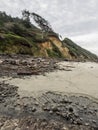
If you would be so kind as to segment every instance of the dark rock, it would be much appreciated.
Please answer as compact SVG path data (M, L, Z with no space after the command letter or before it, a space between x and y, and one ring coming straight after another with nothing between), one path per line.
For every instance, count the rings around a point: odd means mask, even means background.
M63 126L66 125L67 125L65 128L69 127L69 130L95 130L95 128L98 128L98 103L95 99L84 96L77 96L79 95L71 96L70 94L68 95L64 95L60 93L52 92L51 91L43 93L40 96L36 97L32 96L28 97L20 97L18 94L18 88L14 86L7 84L4 83L6 82L1 82L0 85L0 116L2 119L0 122L1 124L0 129L3 128L6 130L6 126L5 123L8 119L11 125L10 130L11 130L11 128L15 129L16 128L20 128L20 130L31 129L31 130L41 129L41 128L47 130L62 130ZM18 122L15 122L14 121L15 118L16 120L17 118ZM13 122L14 122L14 124L15 128L13 126ZM16 127L15 123L18 125ZM78 105L76 103L77 101ZM85 105L85 109L84 107Z
M69 107L69 112L73 112L74 111L72 107Z
M58 106L52 106L52 111L54 112L59 111L57 107Z
M32 112L36 112L36 108L33 107L32 110Z

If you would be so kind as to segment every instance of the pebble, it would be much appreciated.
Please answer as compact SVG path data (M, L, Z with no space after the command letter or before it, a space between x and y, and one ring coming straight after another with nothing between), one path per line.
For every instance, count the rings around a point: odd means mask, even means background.
M32 110L32 112L36 112L36 108L33 107Z
M74 111L72 107L69 107L69 112L73 112Z

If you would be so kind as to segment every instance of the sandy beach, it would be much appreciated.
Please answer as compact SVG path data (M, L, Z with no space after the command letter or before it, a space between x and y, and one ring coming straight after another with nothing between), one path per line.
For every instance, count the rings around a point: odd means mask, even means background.
M26 57L25 61L22 57L20 60L23 59L22 62L17 62L18 57L15 58L17 59L11 58L6 57L1 59L0 70L1 73L0 82L0 120L2 123L1 129L5 130L7 128L12 128L23 130L28 127L29 130L33 130L40 129L45 130L49 129L49 130L53 129L64 130L81 130L79 129L88 130L98 130L98 63L90 62L85 62L59 61L53 62L55 61L48 59L28 58ZM21 73L23 75L17 75ZM28 126L28 121L30 123ZM33 68L35 65L35 69ZM10 124L6 123L10 122Z
M98 98L98 65L97 63L89 62L83 62L85 63L77 62L69 62L63 61L65 62L60 62L58 63L60 67L61 70L53 71L55 72L46 73L45 76L41 75L37 76L33 76L27 77L21 79L17 78L8 78L0 79L0 80L4 80L8 83L12 85L18 86L19 88L19 93L24 95L25 94L31 94L35 92L35 93L39 91L55 91L59 92L74 93L86 94L95 98Z

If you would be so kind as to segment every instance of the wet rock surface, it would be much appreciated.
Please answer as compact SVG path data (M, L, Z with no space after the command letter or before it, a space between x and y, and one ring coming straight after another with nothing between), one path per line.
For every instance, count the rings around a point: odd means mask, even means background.
M1 82L0 83L0 130L98 130L98 102L96 99L83 95L76 94L76 95L72 94L68 94L48 91L49 92L38 92L36 97L32 92L31 96L20 96L18 92L18 87L7 84L5 80ZM50 72L59 69L59 70L72 71L72 66L66 66L66 69L61 67L56 64L60 61L56 59L44 58L36 58L31 56L13 55L0 55L0 75L1 77L5 76L16 77L21 78L25 76L36 75L41 75L39 74L45 75L46 72Z
M45 72L50 72L56 70L54 69L58 69L57 65L55 64L60 60L48 58L39 58L31 56L25 55L0 55L0 76L7 76L16 77L27 76L45 74Z
M95 99L88 97L84 95L73 95L61 93L54 92L48 91L50 92L42 92L38 94L40 95L34 96L32 93L32 96L26 97L20 97L20 95L18 95L18 88L14 86L12 86L1 81L0 86L0 129L3 130L97 130L98 128L98 103Z

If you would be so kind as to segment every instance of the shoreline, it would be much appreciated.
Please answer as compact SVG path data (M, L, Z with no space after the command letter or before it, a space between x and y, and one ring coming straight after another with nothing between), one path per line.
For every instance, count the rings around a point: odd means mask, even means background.
M56 70L53 72L45 73L45 75L30 76L22 78L9 78L9 80L6 78L2 79L7 81L4 83L10 83L8 84L14 85L18 87L19 87L19 92L24 91L24 92L26 91L30 93L31 92L48 91L53 91L69 93L78 93L88 95L97 99L98 99L98 86L97 88L98 82L98 64L96 63L92 63L88 62L84 63L68 62L60 62L59 64L58 62L60 68L58 69L60 70Z
M7 70L7 74L6 76L5 70L3 74L7 77L0 77L0 92L1 90L0 99L0 120L2 124L0 128L4 130L8 128L12 129L12 128L16 130L17 129L21 130L25 129L32 130L40 129L45 130L53 130L57 129L62 130L77 130L81 129L86 130L94 130L98 129L98 93L97 95L98 90L97 86L98 82L98 63L86 62L83 63L79 62L65 62L67 61L61 62L45 61L41 59L40 65L43 62L47 63L52 66L52 70L48 71L45 72L46 68L45 67L44 73L41 74L43 75L34 75L17 77L13 77L14 75L14 71L10 70ZM10 64L6 63L5 67ZM11 73L11 71L13 76L11 77L10 78ZM11 64L13 63L11 60ZM36 63L34 60L34 64ZM15 72L17 72L16 68ZM10 74L9 77L7 75ZM16 66L19 67L19 65Z

